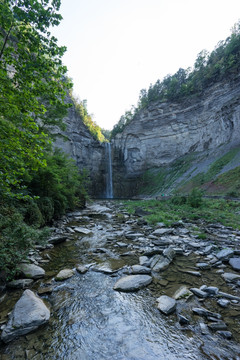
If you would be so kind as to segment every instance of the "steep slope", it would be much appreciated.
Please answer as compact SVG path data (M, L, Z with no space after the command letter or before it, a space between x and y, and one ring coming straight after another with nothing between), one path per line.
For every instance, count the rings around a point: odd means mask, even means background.
M165 188L168 192L177 186L181 177L185 174L185 183L187 178L201 172L207 171L212 162L219 158L231 149L240 144L240 75L234 79L217 83L207 88L201 97L189 98L177 103L164 102L156 102L141 111L124 129L122 133L117 134L113 142L114 148L114 182L115 194L122 196L134 195L142 191L143 176L150 175L150 179L155 177L150 174L157 174L162 171L170 174L176 167L176 162L178 163L179 175L174 175L176 179L165 177L160 186L158 192ZM235 161L235 166L240 165L239 155Z

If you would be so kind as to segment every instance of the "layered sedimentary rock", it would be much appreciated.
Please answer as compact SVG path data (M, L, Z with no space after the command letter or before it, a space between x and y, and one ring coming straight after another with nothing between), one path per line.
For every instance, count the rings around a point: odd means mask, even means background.
M106 172L105 167L105 147L93 137L77 112L73 104L68 110L68 114L63 121L67 127L64 131L57 127L52 128L51 132L56 135L54 146L61 149L75 160L77 165L81 170L86 169L89 173L91 181L91 188L90 190L93 195L100 196L104 195L105 189L105 176ZM67 97L66 102L72 103L71 97Z
M113 143L114 147L114 168L115 190L122 196L124 196L123 188L118 184L125 183L126 195L130 192L135 193L131 188L136 185L135 179L149 169L160 167L171 163L175 160L186 154L200 152L207 155L221 146L224 152L224 146L233 147L240 143L240 76L234 80L215 84L208 88L200 97L196 97L177 103L167 103L156 102L139 112L137 116L125 127L122 133L116 135Z

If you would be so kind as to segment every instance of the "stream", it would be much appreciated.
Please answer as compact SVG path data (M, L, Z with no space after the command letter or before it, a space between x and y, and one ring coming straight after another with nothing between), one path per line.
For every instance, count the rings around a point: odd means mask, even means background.
M49 323L32 333L22 336L6 345L0 344L0 360L21 359L48 360L53 359L74 360L163 360L240 359L240 302L231 302L228 308L220 308L213 297L201 299L194 295L177 301L177 311L167 316L160 312L156 305L156 299L162 295L172 296L182 286L198 288L204 284L218 287L223 292L240 297L239 286L226 283L221 276L221 269L231 272L228 264L206 270L200 270L201 277L186 272L196 270L196 263L205 258L201 254L201 250L214 243L214 234L205 240L198 240L193 232L194 225L188 223L168 237L180 251L167 269L153 277L152 283L136 292L123 292L113 290L114 285L119 278L128 274L132 265L139 264L139 257L148 254L157 247L152 244L151 234L155 228L144 223L140 217L127 215L120 202L104 200L89 205L86 209L69 214L59 224L55 235L68 234L69 240L40 252L43 262L39 264L47 271L44 279L38 279L30 289L37 293L41 289L50 289L40 295L52 312ZM233 336L229 340L211 330L203 336L199 324L207 321L201 317L193 314L192 307L202 307L221 314ZM0 294L0 321L4 320L24 290L7 290L4 294ZM56 274L63 269L75 269L79 265L84 265L89 270L83 274L76 271L72 277L63 281L55 281ZM240 234L231 231L231 241L239 244ZM190 320L188 325L180 325L179 319L180 313ZM79 227L92 230L87 236L75 230ZM189 244L191 238L192 248Z

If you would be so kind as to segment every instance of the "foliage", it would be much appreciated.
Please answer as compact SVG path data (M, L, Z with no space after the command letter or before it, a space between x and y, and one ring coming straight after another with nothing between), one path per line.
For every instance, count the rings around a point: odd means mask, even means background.
M133 119L135 115L135 109L133 106L132 109L130 111L126 111L124 115L122 115L120 119L116 125L115 124L111 132L111 138L115 137L117 133L121 133L126 125L130 123Z
M197 208L201 206L202 204L202 191L200 189L194 188L189 195L187 199L187 203L192 207Z
M73 96L72 92L70 95L73 102L75 108L82 121L86 126L95 139L101 142L105 142L106 140L104 136L100 127L93 121L92 116L88 114L87 105L87 100L81 100Z
M232 201L227 201L223 199L218 200L214 199L202 199L201 207L192 207L189 203L175 204L171 199L167 200L155 200L133 201L128 201L124 203L129 213L133 214L138 207L151 213L152 214L144 217L150 223L164 222L167 226L171 226L175 222L183 219L193 221L200 219L209 223L218 222L226 226L231 226L240 229L239 219L240 203Z
M5 0L0 2L0 115L0 190L3 195L13 195L16 188L21 188L23 178L27 177L29 172L35 171L40 168L46 166L43 150L50 143L46 131L43 131L44 125L53 123L61 120L67 107L64 103L66 89L72 85L63 79L67 68L62 65L61 58L65 51L65 47L58 47L56 38L52 37L48 29L52 26L58 25L62 17L58 12L60 5L60 0ZM19 192L18 197L24 196Z
M16 274L17 270L17 265L24 259L25 259L29 251L35 242L41 243L45 240L48 233L48 229L41 230L37 230L32 227L27 225L23 220L22 214L10 203L5 204L0 206L0 265L1 263L0 272L0 277L6 277L10 280Z

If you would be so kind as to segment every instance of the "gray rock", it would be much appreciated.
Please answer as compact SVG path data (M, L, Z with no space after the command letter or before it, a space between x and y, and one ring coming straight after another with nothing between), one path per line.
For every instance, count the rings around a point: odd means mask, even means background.
M155 255L152 259L151 263L151 267L152 271L157 272L159 272L166 269L169 265L172 262L169 259L161 255Z
M134 240L138 238L143 236L143 234L141 233L127 233L126 232L125 237L130 240Z
M213 312L207 310L207 309L200 307L202 308L192 308L192 311L196 314L200 316L209 317L209 316L213 317L217 319L221 319L221 315L217 313L213 313Z
M168 296L164 295L163 295L156 299L158 303L157 308L166 315L168 315L174 312L176 308L176 300Z
M205 335L209 334L208 328L206 324L201 322L200 324L199 322L201 332L204 336Z
M79 227L74 227L75 232L77 232L84 235L89 235L93 232L90 230L85 228Z
M196 295L198 297L202 298L206 298L208 295L206 292L201 290L197 288L190 288L190 291Z
M233 295L223 292L219 291L218 295L223 297L227 299L233 300L237 300L238 302L240 301L240 297Z
M60 281L65 280L73 276L74 275L74 271L71 269L65 269L61 270L56 276L55 279L56 281Z
M180 325L188 325L190 323L189 319L184 316L180 314L179 313L178 318Z
M196 266L197 267L200 269L205 270L205 269L209 269L210 267L211 266L207 263L197 263Z
M217 331L216 333L223 337L223 338L227 339L231 339L232 337L232 333L229 331Z
M55 245L63 242L67 240L68 238L68 236L57 236L50 238L48 241L49 243Z
M174 230L173 228L159 228L161 229L156 229L152 234L152 235L159 236L168 234L172 234Z
M220 276L222 276L226 282L230 282L240 279L240 275L239 275L232 273L224 273Z
M88 268L87 267L83 265L80 265L76 267L76 269L79 273L83 274L87 272L88 270Z
M131 267L132 273L133 274L149 274L151 273L151 269L149 267L138 265L134 265Z
M183 271L183 272L194 276L201 277L201 273L196 271Z
M152 282L152 277L148 275L130 275L119 279L116 283L113 288L115 290L126 292L131 291L135 291L148 285Z
M207 246L205 249L204 247L203 253L206 255L210 254L211 252L214 248L214 246L212 245Z
M231 265L234 270L239 271L240 271L240 259L239 257L237 258L232 258L229 260L229 264Z
M15 288L24 289L30 286L34 282L33 279L19 279L17 280L12 280L11 282L7 283L7 287L11 288Z
M225 299L219 299L217 302L219 306L223 307L224 308L225 308L229 305L230 301Z
M227 329L227 325L222 321L217 321L219 322L215 322L208 324L208 326L209 328L214 331L221 330L225 330Z
M139 262L141 266L145 266L149 267L151 263L151 259L150 259L146 256L140 256L139 258Z
M234 256L234 250L232 249L224 249L222 250L216 254L216 255L219 260L228 260L233 254Z
M219 289L216 287L211 286L209 287L204 288L204 292L205 292L210 295L214 295L214 296L218 294L219 293Z
M176 254L174 249L173 247L169 247L163 251L163 255L169 260L172 261L174 258Z
M37 329L41 325L49 321L50 316L50 312L42 300L38 297L30 290L25 290L22 296L15 305L8 322L2 333L1 338L5 343L7 343L18 337Z
M33 264L21 263L19 266L19 268L26 278L37 279L38 279L45 276L45 270L42 268L38 266Z
M184 298L189 298L187 297L192 296L192 294L189 289L185 286L181 286L175 293L173 296L174 299L176 300Z

